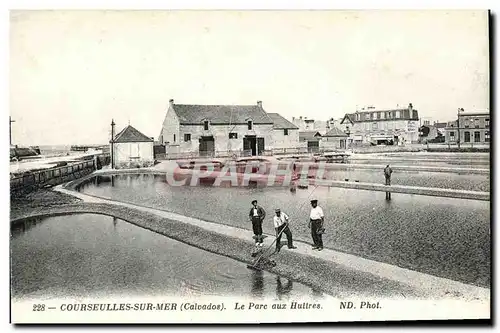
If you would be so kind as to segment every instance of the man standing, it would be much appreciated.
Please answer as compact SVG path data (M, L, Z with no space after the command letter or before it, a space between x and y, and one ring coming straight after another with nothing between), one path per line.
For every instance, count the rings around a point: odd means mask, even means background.
M275 210L276 215L273 219L277 237L276 242L276 252L279 252L281 247L281 239L282 233L285 233L287 240L287 244L289 249L294 249L297 247L293 246L292 234L288 224L289 222L289 217L283 212L279 208Z
M385 183L385 185L391 185L391 176L393 171L392 170L388 164L384 169Z
M255 240L256 245L263 246L263 238L262 223L265 218L266 214L265 210L257 204L257 200L253 200L252 203L253 206L250 211L249 215L250 221L251 219L254 234Z
M322 251L323 247L322 235L324 231L323 225L324 219L324 215L323 211L321 207L317 205L318 200L313 199L315 200L311 200L311 205L312 207L310 213L310 219L309 226L311 230L312 239L314 244L312 248L315 250Z

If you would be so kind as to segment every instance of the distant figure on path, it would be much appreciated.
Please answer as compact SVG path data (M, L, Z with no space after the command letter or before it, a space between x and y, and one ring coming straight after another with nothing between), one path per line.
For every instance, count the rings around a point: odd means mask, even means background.
M312 248L315 250L321 251L323 248L322 234L324 233L323 222L324 224L324 215L323 211L321 207L317 205L318 201L314 199L310 201L312 207L310 213L310 219L309 226L311 230L311 234L314 244Z
M391 176L393 171L392 170L388 164L384 169L385 183L385 185L391 185Z
M252 223L253 230L255 239L255 244L261 246L263 246L263 236L262 225L264 218L265 220L266 213L264 209L260 206L257 204L257 200L253 200L252 203L252 207L250 210L249 217Z
M391 184L391 176L393 171L392 170L388 164L384 169L385 183L385 185L390 186ZM386 200L391 200L391 192L386 192Z
M277 237L276 244L276 252L279 252L281 247L281 239L282 233L286 233L285 234L287 238L287 243L289 249L294 249L297 247L293 246L292 234L289 226L289 218L287 214L282 212L279 208L275 210L276 217L275 215L273 220L276 233Z

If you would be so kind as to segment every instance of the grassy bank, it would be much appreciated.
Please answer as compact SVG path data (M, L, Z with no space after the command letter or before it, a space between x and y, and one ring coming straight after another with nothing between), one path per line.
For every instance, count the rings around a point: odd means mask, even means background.
M16 197L11 196L10 201L10 219L12 220L33 212L69 204L81 202L78 198L48 189L40 189L25 195Z

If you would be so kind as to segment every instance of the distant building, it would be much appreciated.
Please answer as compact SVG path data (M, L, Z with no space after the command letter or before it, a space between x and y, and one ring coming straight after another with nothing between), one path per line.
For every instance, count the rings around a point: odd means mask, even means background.
M152 166L154 163L153 148L154 142L153 138L148 137L133 127L129 125L116 135L112 142L113 156L115 168L119 169L121 168L144 167Z
M377 144L396 144L418 142L419 138L418 127L418 119L419 121L418 111L414 109L410 102L407 108L389 109L380 110L370 107L354 113L346 114L340 123L342 131L349 133L348 143L360 144L364 143Z
M304 117L300 116L299 118L293 117L292 118L292 123L298 127L300 131L306 132L309 131L317 131L322 135L326 133L329 129L329 126L330 120L326 121L319 120L315 120L307 117Z
M490 116L489 111L477 112L464 112L463 109L458 116L458 128L457 125L457 121L449 122L445 130L445 143L457 143L459 139L461 143L490 143Z
M282 149L297 148L299 144L299 128L295 125L277 113L267 113L273 122L273 129L274 149Z
M322 136L321 144L320 144L322 148L327 149L329 148L334 149L346 149L347 147L347 138L348 138L347 134L338 128L336 127L332 127L331 129Z
M439 140L443 140L440 142L444 142L444 136L438 130L435 125L430 125L428 122L427 124L422 126L419 128L420 136L420 141L421 143L432 142Z
M168 154L185 153L194 153L203 156L218 156L238 154L251 155L261 155L266 150L270 150L274 145L273 132L273 121L264 110L260 101L255 105L197 105L175 104L172 98L166 114L159 137L158 141L166 145Z
M307 146L308 152L318 152L320 147L320 143L322 136L320 132L312 130L314 131L300 131L299 134L299 143L305 144Z
M448 125L448 123L446 122L434 122L434 126L439 134L444 136L445 134L445 130Z

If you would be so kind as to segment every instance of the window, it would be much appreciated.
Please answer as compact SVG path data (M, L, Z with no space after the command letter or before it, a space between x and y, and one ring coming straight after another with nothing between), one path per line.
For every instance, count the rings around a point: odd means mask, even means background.
M387 112L387 118L391 118L392 116L391 112Z
M358 112L356 115L356 120L360 121L358 120L360 120L360 115Z
M485 121L485 128L489 128L489 118L486 118Z
M378 113L373 113L373 119L378 119Z
M466 118L464 120L464 126L465 128L469 128L470 125L469 120L470 119Z
M191 141L191 134L187 133L185 134L184 135L184 141L186 142Z
M455 136L455 132L450 132L450 137L454 137Z
M238 137L237 133L229 133L229 139L237 139Z
M251 120L250 119L247 123L248 127L248 130L252 130L253 125Z
M455 140L455 132L453 131L449 133L450 137L450 141L454 142Z
M365 116L365 120L369 120L370 118L370 113L366 113Z
M490 142L490 135L489 131L485 131L485 142Z
M209 122L210 121L206 120L204 122L204 129L205 131L209 129Z
M400 111L396 111L396 118L400 118L401 116L401 112Z
M475 131L474 134L474 142L480 142L480 133L479 131Z
M380 114L380 119L384 119L385 118L385 114L386 113L382 112Z
M470 142L470 133L469 131L465 131L464 134L464 142Z
M173 134L173 141L175 144L176 140L176 134Z
M477 118L475 119L474 120L474 124L475 128L479 128L479 119Z
M373 124L372 122L372 130L377 130L378 128L378 123L374 122Z
M288 129L284 129L284 135L287 136L289 135Z

